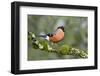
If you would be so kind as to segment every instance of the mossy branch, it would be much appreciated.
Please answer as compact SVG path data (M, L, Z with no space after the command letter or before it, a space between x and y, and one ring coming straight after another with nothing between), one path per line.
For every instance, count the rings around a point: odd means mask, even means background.
M43 51L50 52L59 53L57 54L64 55L68 55L79 56L81 58L87 58L88 57L87 54L88 56L87 52L82 50L71 47L65 44L61 46L54 48L49 45L48 41L44 40L38 40L34 33L30 32L28 32L28 40L31 42L34 49L39 49Z

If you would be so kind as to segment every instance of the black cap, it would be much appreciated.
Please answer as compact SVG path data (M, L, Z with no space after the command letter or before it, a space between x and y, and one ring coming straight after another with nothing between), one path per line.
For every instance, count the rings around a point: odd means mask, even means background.
M60 26L56 29L62 29L64 33L64 26Z

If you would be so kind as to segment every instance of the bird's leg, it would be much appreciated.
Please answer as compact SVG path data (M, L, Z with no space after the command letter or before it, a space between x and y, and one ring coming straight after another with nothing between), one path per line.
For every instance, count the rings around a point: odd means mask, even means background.
M54 43L52 42L51 44L53 48L54 44Z
M53 48L57 48L57 43L53 43L53 41L51 44Z
M57 43L54 43L55 48L57 48Z

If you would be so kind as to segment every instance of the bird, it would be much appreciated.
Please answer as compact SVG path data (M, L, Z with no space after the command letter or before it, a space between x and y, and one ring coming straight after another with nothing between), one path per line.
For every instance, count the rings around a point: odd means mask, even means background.
M38 35L41 37L51 42L56 43L57 43L63 40L64 38L64 34L65 30L64 32L64 26L61 26L57 27L58 28L54 31L56 32L49 33L45 35Z

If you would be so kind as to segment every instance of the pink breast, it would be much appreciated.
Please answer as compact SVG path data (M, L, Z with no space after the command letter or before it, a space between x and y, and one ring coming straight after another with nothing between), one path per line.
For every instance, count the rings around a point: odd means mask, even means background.
M50 36L50 41L55 42L55 43L61 41L64 37L64 33L65 32L61 31L59 32L53 35L55 36L51 37Z

